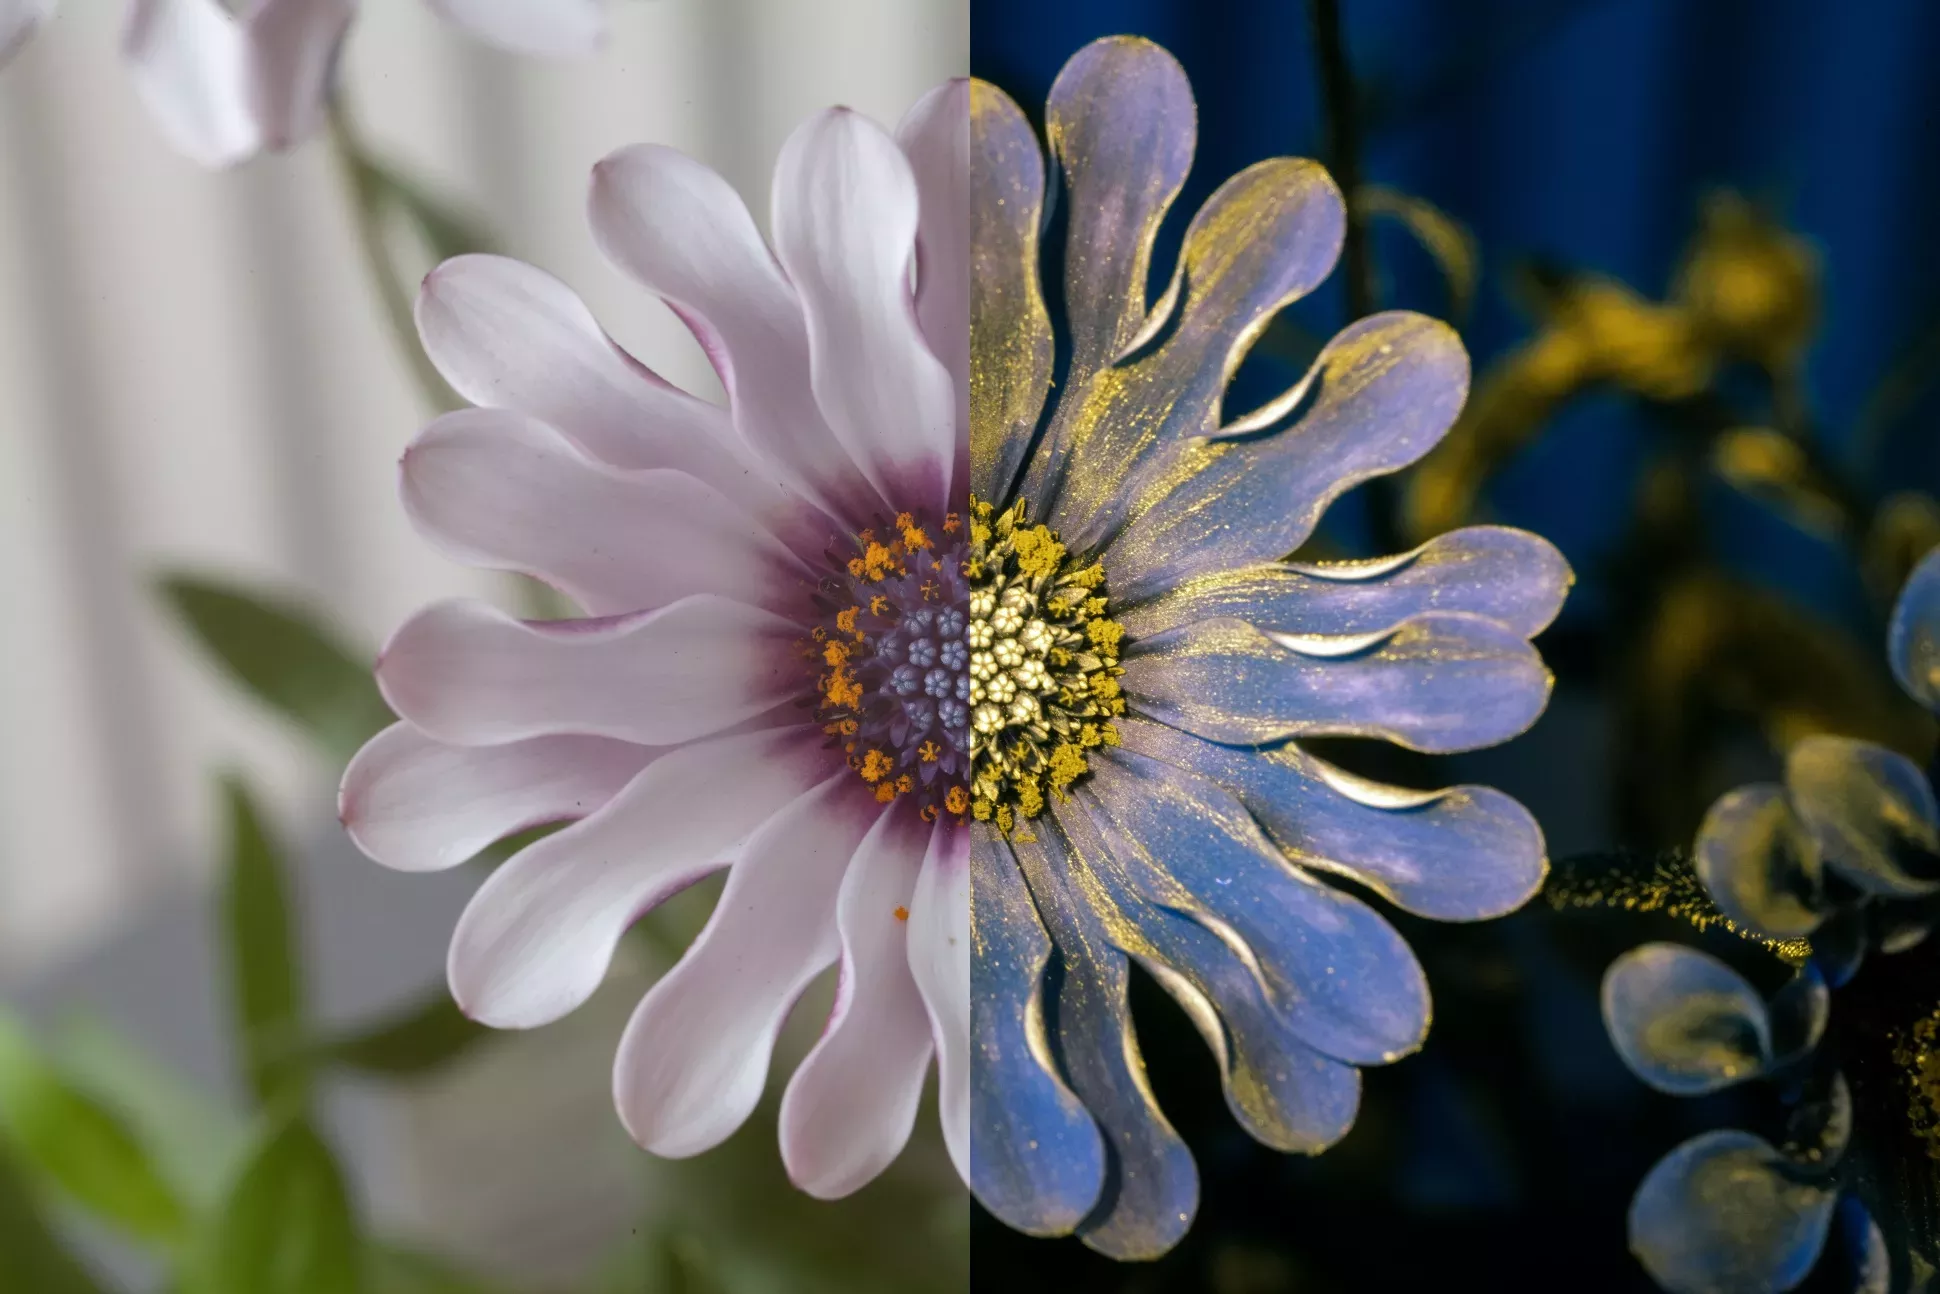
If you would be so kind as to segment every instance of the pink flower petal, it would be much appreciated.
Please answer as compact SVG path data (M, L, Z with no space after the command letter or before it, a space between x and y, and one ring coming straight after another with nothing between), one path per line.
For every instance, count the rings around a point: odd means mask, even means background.
M957 398L949 373L928 347L915 319L910 279L919 216L918 191L909 163L891 137L872 121L846 109L833 109L811 119L792 134L777 162L773 222L778 253L800 297L808 328L814 394L823 414L849 455L891 503L945 512L956 456Z
M588 214L597 244L607 259L666 300L696 332L729 394L734 421L747 443L764 458L787 469L792 487L856 527L867 526L886 505L876 491L860 480L854 463L815 409L807 337L800 306L739 196L720 175L671 148L640 144L609 155L595 167Z
M926 1006L938 1057L938 1106L946 1146L961 1177L970 1182L970 933L969 830L957 824L938 823L933 829L927 854L909 908L908 965Z
M800 630L771 613L714 595L696 595L654 612L599 620L523 622L483 603L453 601L431 606L400 627L377 662L377 683L395 712L438 740L460 745L494 745L554 734L602 735L645 745L673 745L721 731L798 694L804 687L803 671L792 649Z
M614 1096L622 1121L638 1144L660 1155L683 1158L713 1148L743 1123L760 1098L777 1034L797 997L841 952L835 916L838 892L851 859L880 812L855 774L845 769L776 814L743 847L711 920L681 960L643 999L623 1035L614 1067Z
M122 38L122 55L130 64L137 91L169 143L192 160L209 167L227 167L248 158L262 147L262 136L246 97L246 46L241 26L217 0L133 0Z
M912 108L898 128L898 140L911 165L920 197L916 307L924 338L950 373L958 397L956 443L967 455L968 419L970 284L970 92L968 79L957 78L938 87Z
M442 263L424 279L414 314L427 356L457 392L476 406L517 410L552 425L604 461L623 468L675 467L723 489L746 474L747 462L725 411L668 385L611 340L573 289L543 271L510 258L480 254L455 257Z
M781 543L715 490L680 470L627 471L597 463L544 423L506 410L466 409L445 415L424 428L400 463L400 488L406 512L422 534L449 557L471 565L522 572L555 585L596 616L658 608L695 593L713 592L790 616L813 611L808 596L814 577Z
M604 0L428 0L432 8L447 19L471 31L475 36L512 52L554 57L583 56L596 52L606 37L607 27Z
M286 149L310 137L321 127L339 47L357 8L356 0L261 0L240 22L246 52L243 91L264 149Z
M459 747L440 744L403 722L380 732L358 752L345 771L339 795L339 815L356 846L378 863L403 871L435 871L462 863L493 842L532 826L584 817L608 802L658 751L601 737L556 736L492 747Z
M909 911L929 834L910 807L884 812L857 851L842 882L835 916L841 944L841 982L826 1031L790 1079L780 1110L780 1149L791 1180L809 1194L826 1199L845 1197L877 1177L901 1152L914 1125L933 1048L929 1017L909 970Z
M17 53L53 10L55 0L0 0L0 68L4 66Z
M753 831L827 774L831 761L816 727L796 727L708 739L662 754L597 813L525 849L498 869L475 895L455 930L447 959L451 992L466 1014L495 1027L526 1028L556 1020L585 1001L603 980L619 938L641 913L731 860L735 849Z

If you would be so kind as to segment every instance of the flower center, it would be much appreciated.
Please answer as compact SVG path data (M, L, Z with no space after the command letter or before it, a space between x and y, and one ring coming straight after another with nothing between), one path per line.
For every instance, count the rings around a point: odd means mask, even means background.
M832 551L815 599L817 614L804 654L817 663L815 713L833 742L840 743L850 764L884 804L904 795L917 798L925 822L945 813L961 818L969 809L969 699L965 559L962 518L951 512L933 527L926 518L905 512L881 530L864 530L846 551Z
M1042 811L1047 795L1059 795L1088 770L1087 750L1118 742L1111 719L1126 710L1118 681L1122 626L1106 616L1105 573L1100 563L1077 565L1049 527L1027 525L1022 501L1002 511L972 497L969 549L962 569L968 577L968 688L972 807L975 818L994 822L1004 831Z

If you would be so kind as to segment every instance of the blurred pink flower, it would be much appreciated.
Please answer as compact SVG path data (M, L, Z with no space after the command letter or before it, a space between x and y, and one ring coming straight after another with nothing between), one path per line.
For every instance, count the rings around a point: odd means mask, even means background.
M727 869L726 887L705 929L641 1002L617 1051L613 1093L625 1126L647 1150L682 1157L716 1146L756 1108L783 1020L812 980L839 963L836 1003L820 1039L789 1081L780 1112L781 1153L794 1181L817 1196L842 1196L874 1178L905 1146L935 1054L945 1137L959 1171L968 1174L968 732L963 659L967 488L968 86L939 87L910 113L897 137L844 108L808 120L784 146L774 181L773 252L725 179L672 149L644 144L613 153L594 168L589 217L604 256L673 308L699 339L728 394L725 409L672 387L611 341L569 287L524 263L479 255L450 260L428 277L416 313L425 348L449 383L477 407L435 419L403 455L402 501L421 534L459 562L539 576L576 601L591 618L525 623L479 603L440 603L405 623L382 652L377 677L402 721L372 740L345 772L340 810L353 839L376 861L404 870L443 869L534 823L572 822L499 866L460 919L448 956L450 989L470 1016L499 1027L541 1026L582 1004L603 979L620 937L642 912L712 872Z
M0 0L0 66L4 66L19 50L53 10L55 0Z
M321 125L341 42L358 7L357 0L253 0L235 15L218 0L134 0L123 36L123 50L145 104L173 146L202 165L224 167L302 142ZM590 53L605 35L605 0L426 0L433 9L487 41L515 51L549 56ZM0 0L0 58L7 48L8 9L21 7L23 0Z

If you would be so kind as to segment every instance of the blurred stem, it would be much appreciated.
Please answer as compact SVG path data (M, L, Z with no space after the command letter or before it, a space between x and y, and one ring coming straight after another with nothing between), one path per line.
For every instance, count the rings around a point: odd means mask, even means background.
M1348 323L1365 317L1374 310L1374 274L1364 211L1356 199L1362 190L1357 96L1342 27L1340 0L1310 0L1314 42L1322 89L1322 112L1327 164L1346 201L1344 260ZM1392 478L1373 479L1364 487L1368 534L1377 552L1390 554L1403 548L1398 519L1398 498Z
M1348 195L1344 258L1349 320L1363 317L1373 311L1373 276L1363 216L1352 199L1361 189L1359 162L1360 141L1355 86L1343 36L1340 0L1312 0L1311 15L1322 90L1322 108L1327 164L1343 195Z
M384 206L381 176L371 164L346 107L339 98L330 103L327 115L327 140L344 190L350 199L352 223L365 269L379 298L395 346L405 361L421 400L429 413L443 413L461 406L420 345L414 318L413 297L383 226Z

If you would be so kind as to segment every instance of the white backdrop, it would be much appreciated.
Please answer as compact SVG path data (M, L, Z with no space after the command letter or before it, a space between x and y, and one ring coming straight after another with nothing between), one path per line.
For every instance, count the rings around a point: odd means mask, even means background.
M212 851L211 770L238 765L265 782L290 829L327 822L336 776L214 675L157 605L147 582L158 569L188 566L280 583L320 604L366 649L426 599L503 587L440 561L412 536L393 497L393 462L424 414L356 253L347 205L321 141L217 175L171 154L143 112L116 58L120 0L68 0L57 18L0 77L0 619L0 980L17 981L106 937L164 891L208 876ZM701 356L670 315L600 263L582 219L588 167L609 149L642 139L672 143L719 167L763 213L771 158L795 121L827 103L846 102L889 124L927 87L968 69L967 0L613 0L614 39L594 62L543 62L496 53L437 20L418 0L367 0L344 57L343 86L353 112L386 155L483 216L504 250L552 270L577 288L619 338L674 381L711 388Z

